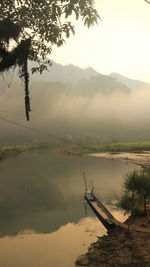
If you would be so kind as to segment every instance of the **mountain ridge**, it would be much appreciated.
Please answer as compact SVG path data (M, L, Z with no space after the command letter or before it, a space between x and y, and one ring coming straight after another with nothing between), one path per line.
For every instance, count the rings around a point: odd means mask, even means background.
M116 79L116 81L124 84L133 90L138 90L143 89L149 87L150 87L150 84L139 80L129 78L123 75L116 73L112 73L110 74L109 75L109 76L115 79Z
M110 77L114 79L118 84L122 84L131 89L132 90L137 90L145 88L150 87L150 83L148 83L135 79L129 78L124 75L119 74L117 73L113 73L113 72L107 75L105 74L100 73L90 66L86 68L82 68L78 66L72 65L74 64L63 65L59 63L57 63L51 60L52 64L52 65L48 72L44 72L41 76L38 72L34 77L33 75L33 80L39 81L51 82L55 82L59 81L65 84L69 84L71 83L76 84L82 80L84 79L87 80L91 80L91 78L101 75L99 76L104 77L104 76L109 78ZM34 67L33 63L30 63L30 68Z
M49 82L55 82L60 81L66 84L67 83L75 83L84 78L85 79L89 79L90 77L98 75L99 73L92 68L90 67L84 69L77 66L72 65L72 64L67 65L63 65L52 61L52 65L49 70L50 71L46 71L41 75L38 73L35 74L35 80L39 80ZM30 68L34 67L33 63L30 63Z

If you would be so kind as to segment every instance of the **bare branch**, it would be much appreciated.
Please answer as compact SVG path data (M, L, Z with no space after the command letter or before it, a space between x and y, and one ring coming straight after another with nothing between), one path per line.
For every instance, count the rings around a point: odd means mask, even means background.
M143 0L146 2L149 4L150 4L150 0Z

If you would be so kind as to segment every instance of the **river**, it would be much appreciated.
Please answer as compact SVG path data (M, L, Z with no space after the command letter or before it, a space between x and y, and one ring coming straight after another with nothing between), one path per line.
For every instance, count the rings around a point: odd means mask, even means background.
M123 220L123 214L119 211L112 208L112 204L119 193L123 182L123 178L125 174L137 167L132 164L127 164L121 161L85 156L81 157L77 156L72 156L46 151L36 151L32 152L25 152L14 158L10 158L0 163L0 247L0 258L1 266L6 267L73 267L77 256L86 252L90 243L96 241L97 237L107 233L103 227L88 207L86 216L83 202L84 188L83 171L85 171L89 187L91 187L90 182L93 181L95 189L95 193L110 209L117 218Z

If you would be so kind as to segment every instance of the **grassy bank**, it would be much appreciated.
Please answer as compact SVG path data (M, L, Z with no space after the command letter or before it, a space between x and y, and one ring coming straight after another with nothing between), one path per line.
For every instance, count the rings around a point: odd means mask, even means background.
M120 152L130 152L139 153L143 151L150 151L150 141L146 141L148 142L138 142L118 143L101 144L93 145L73 145L65 147L60 145L61 144L53 143L41 142L36 144L26 145L1 146L0 149L0 161L6 158L18 155L20 153L25 151L49 149L53 150L57 150L62 149L63 151L72 153L77 154L85 154L103 152L119 153Z
M150 151L150 141L145 141L147 142L137 142L119 143L104 144L92 145L82 145L84 146L76 145L70 146L69 149L75 152L81 153L83 154L101 152L110 152L114 153L121 152L135 152Z
M32 149L32 146L26 145L18 145L14 146L1 146L0 149L0 161L4 160L5 159L13 156L17 156L20 153L24 151L28 151Z
M20 145L4 146L0 146L0 161L1 161L7 158L16 156L22 152L29 151L38 150L42 150L49 149L53 150L57 147L55 143L41 142L39 143L34 144L26 145L28 144L24 145Z
M45 150L58 151L64 149L65 146L66 145L61 142L58 141L56 142L41 141L36 143L21 145L11 145L3 146L5 145L0 145L0 161L9 157L17 156L19 153L27 151L40 150ZM68 147L67 148L68 150Z

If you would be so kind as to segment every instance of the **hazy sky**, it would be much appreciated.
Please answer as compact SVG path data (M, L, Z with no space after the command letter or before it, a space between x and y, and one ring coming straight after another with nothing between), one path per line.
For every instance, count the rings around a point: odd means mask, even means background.
M145 81L150 82L150 6L143 0L95 0L97 10L98 10L102 20L102 22L100 21L98 26L95 26L89 29L82 26L81 21L76 23L76 35L67 40L67 43L61 48L54 47L51 58L57 62L63 64L73 64L82 67L86 67L90 66L92 67L101 73L108 74L112 72L116 72L132 78L139 79Z

